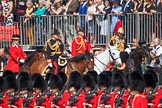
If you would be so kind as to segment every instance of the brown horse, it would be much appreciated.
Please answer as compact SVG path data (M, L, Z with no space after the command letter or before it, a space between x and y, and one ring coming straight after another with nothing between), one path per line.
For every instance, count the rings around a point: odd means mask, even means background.
M95 67L94 66L93 56L89 54L81 54L83 55L79 55L75 57L68 59L67 58L68 63L63 67L65 69L61 69L62 71L66 73L67 77L69 76L72 71L77 71L81 74L85 73L87 70L91 70ZM41 51L40 50L36 51L31 54L27 57L26 62L23 66L26 70L29 70L26 72L30 72L32 74L38 73L44 76L45 76L45 74L49 71L48 67L48 63L46 61L46 55L45 51Z
M68 78L69 76L70 75L72 71L78 71L81 75L85 73L89 70L93 70L94 68L94 60L92 55L90 54L81 54L83 55L79 55L70 59L69 60L66 67L65 68L65 72Z
M25 61L25 63L20 66L20 71L24 71L28 72L32 74L37 73L41 73L40 65L41 67L44 67L45 64L47 67L46 56L45 51L41 50L37 50L28 55ZM44 65L42 66L42 63L44 63Z

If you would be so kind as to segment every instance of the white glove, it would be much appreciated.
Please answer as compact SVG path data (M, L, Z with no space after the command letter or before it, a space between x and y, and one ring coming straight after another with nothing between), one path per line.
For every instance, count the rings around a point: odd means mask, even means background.
M49 62L48 67L53 67L52 63L50 63Z
M24 59L20 59L19 61L20 63L24 63L26 61Z
M125 50L128 54L132 51L131 50L130 48L126 48Z

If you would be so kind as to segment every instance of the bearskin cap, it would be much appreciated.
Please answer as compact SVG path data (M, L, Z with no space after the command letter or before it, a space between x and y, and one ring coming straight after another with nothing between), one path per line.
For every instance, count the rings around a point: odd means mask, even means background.
M98 75L96 71L94 70L90 70L86 73L92 75L95 81L95 84L97 84Z
M46 84L47 83L48 83L51 76L55 74L52 72L48 72L45 77Z
M74 87L77 91L78 90L81 88L82 84L82 77L80 73L76 71L73 71L70 75L69 79L68 88Z
M158 82L159 79L157 73L153 70L149 69L144 72L146 73L151 73L154 77L156 82Z
M57 75L62 79L63 83L63 85L65 85L67 81L67 75L63 72L59 72Z
M121 71L114 71L112 75L111 82L112 86L115 87L119 87L124 88L125 86L125 77L123 72Z
M86 75L83 75L83 83L85 87L86 87L86 86L91 88L92 91L94 89L96 84L95 85L95 81L92 75L88 74L84 74Z
M105 87L109 87L111 84L111 74L110 74L105 71L106 72L101 72L98 77L98 83L99 87L104 86Z
M17 79L18 83L18 90L26 90L31 91L33 86L32 87L32 82L31 78L29 74L24 73L24 74L19 75Z
M34 81L35 77L40 76L40 74L38 73L34 73L36 74L33 74L31 78L32 78L32 81Z
M144 76L145 83L145 87L150 87L155 88L156 86L156 79L153 74L149 73L145 73Z
M15 89L16 91L17 87L17 81L15 77L11 75L9 75L5 77L6 87L6 89Z
M15 73L9 70L5 70L3 73L3 76L4 78L8 76L8 75L15 76Z
M49 80L48 85L51 89L57 89L61 90L63 86L63 82L61 78L57 75L52 75Z
M129 72L128 78L129 86L131 90L135 90L141 92L143 92L145 85L144 78L141 73L140 71L134 71L130 73Z
M6 85L5 80L1 75L0 80L0 90L1 92L5 90L6 88L5 89Z
M30 75L27 73L29 72L20 72L16 75L16 79L19 79L19 77L26 76Z
M46 84L47 86L45 79L39 74L35 76L33 80L33 88L40 88L38 89L42 90L46 89Z

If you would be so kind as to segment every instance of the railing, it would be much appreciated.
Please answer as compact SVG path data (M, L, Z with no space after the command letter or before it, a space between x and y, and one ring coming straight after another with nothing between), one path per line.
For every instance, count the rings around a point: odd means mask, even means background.
M128 14L124 16L111 15L107 15L106 17L102 15L96 15L92 17L86 15L72 16L59 15L55 16L51 16L33 17L29 19L25 18L26 17L21 16L20 20L20 24L16 23L15 22L14 26L8 27L2 26L5 24L0 24L0 34L1 46L5 44L5 45L9 44L11 36L11 34L15 33L19 33L19 30L16 28L20 28L20 33L21 39L20 43L24 46L25 50L31 46L44 46L47 39L51 38L51 34L55 28L59 30L61 38L64 43L68 41L70 43L75 36L77 36L77 31L78 25L81 26L85 33L91 44L98 45L104 45L108 43L110 38L113 34L113 29L115 22L119 19L121 19L124 29L125 33L125 37L128 44L132 44L132 41L134 37L138 40L144 40L148 43L150 43L152 39L153 36L161 38L162 36L162 14L160 13L159 13L151 15L152 14ZM9 30L5 28L10 28L10 30Z

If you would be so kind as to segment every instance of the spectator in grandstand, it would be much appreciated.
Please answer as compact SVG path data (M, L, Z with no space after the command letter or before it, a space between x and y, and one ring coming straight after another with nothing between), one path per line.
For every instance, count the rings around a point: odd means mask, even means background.
M46 11L46 7L43 5L45 4L44 0L39 0L39 7L37 9L32 15L40 16L44 15L44 14Z
M70 16L67 17L68 28L66 30L67 34L66 32L67 36L66 34L67 38L67 42L68 40L71 44L73 38L77 35L76 29L77 27L76 28L77 23L76 19L77 21L76 17ZM78 12L77 11L79 7L79 0L68 0L68 3L67 1L66 6L63 6L63 8L65 11L64 15L65 14L70 15L73 15L74 12Z
M86 14L87 12L88 1L86 0L80 0L80 3L78 11L73 13L74 16L79 15Z
M67 0L69 1L65 4L67 5L62 8L66 11L67 16L68 15L71 15L76 12L77 12L79 5L79 0Z
M5 4L4 2L3 13L4 19L6 23L6 26L10 26L14 24L13 23L14 17L12 12L13 6L13 2L10 0L6 0Z
M136 13L143 12L144 6L144 1L142 0L139 0L135 1L134 5L135 3L134 9L134 13Z
M152 56L152 61L150 65L150 66L154 67L154 66L156 63L156 57L160 57L158 56L162 55L162 46L160 45L161 41L160 39L156 38L151 42L151 46L153 46L153 48L150 52L151 58Z
M25 16L26 17L24 22L26 22L30 17L31 19L31 15L33 11L33 2L32 4L31 0L28 0L26 3L26 8L27 6Z
M120 0L114 0L113 3L112 9L111 14L112 12L112 17L111 30L111 35L113 33L114 29L114 28L116 24L119 19L118 13L119 14L121 12L122 8L120 5Z
M52 7L52 14L57 15L63 15L64 11L63 9L62 0L55 0L54 3L54 5Z
M3 22L4 21L3 12L3 8L1 0L0 3L0 22Z
M81 0L80 3L80 5L78 11L73 13L74 16L80 15L84 15L87 14L88 2L87 0ZM81 27L85 29L85 17L83 16L81 16Z
M120 15L124 15L128 13L132 13L134 10L134 2L133 4L132 0L124 0L124 2L122 4L122 12L121 10Z
M32 0L33 6L34 11L36 11L39 6L38 1L39 0Z
M19 22L20 20L20 16L24 16L25 15L26 5L27 0L17 0L17 3L15 4L16 6L16 17L15 21Z
M158 12L162 12L162 0L157 0L155 5L157 13Z
M45 3L46 10L44 14L44 16L49 15L51 15L51 2L47 1Z
M34 40L33 27L31 16L31 15L33 11L33 3L29 0L26 2L27 9L26 7L26 10L24 23L26 24L27 30L27 34L29 39L29 43L31 46L34 45Z
M105 6L102 4L102 0L96 0L96 5L95 3L96 7L96 14L101 14L102 13L101 10L102 12Z
M93 18L96 13L97 9L96 11L96 6L94 2L94 0L88 0L88 7L87 11L86 20L88 24L88 28L89 38L90 42L93 42L93 45L95 41L94 36L95 38L94 33L94 25L95 27L94 22L94 18Z
M101 10L102 15L103 14L104 14L101 26L101 30L100 35L104 36L108 36L108 30L107 32L108 28L108 24L107 26L108 22L107 14L110 14L112 9L110 5L110 4L109 0L105 0L105 4L104 2L105 6L103 10ZM106 41L106 38L104 37L103 36L103 40Z
M150 13L151 14L156 12L155 9L154 3L150 0L146 0L146 5L145 3L143 13L147 14Z

